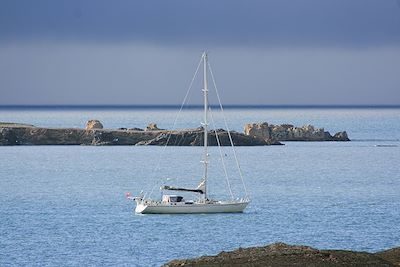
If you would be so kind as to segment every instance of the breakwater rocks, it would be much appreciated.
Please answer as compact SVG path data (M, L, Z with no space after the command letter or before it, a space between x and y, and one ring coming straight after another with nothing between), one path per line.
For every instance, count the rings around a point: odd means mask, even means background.
M265 122L259 123L245 124L244 131L246 135L257 137L266 140L289 141L350 141L346 132L347 131L338 132L332 136L328 131L324 131L324 128L315 128L314 126L310 125L299 127L294 126L290 124L275 125Z
M174 260L164 265L164 267L171 267L184 266L199 267L236 266L247 267L276 266L284 267L295 266L322 266L333 267L346 266L350 267L357 266L370 266L381 267L400 266L400 248L396 248L376 253L360 252L340 250L320 250L307 246L288 245L284 243L277 243L262 247L246 248L244 249L240 248L230 252L222 252L215 256L203 256L198 258L186 260Z
M165 145L168 140L168 145L173 146L199 146L203 145L203 129L186 129L174 131L164 130L158 129L157 125L151 124L143 130L138 128L126 129L127 128L113 129L103 129L103 125L98 120L92 120L87 122L86 129L68 128L44 128L31 125L8 123L0 123L0 145ZM231 135L233 141L236 146L250 146L279 145L280 143L276 141L268 141L255 137L231 131ZM218 137L222 146L226 146L230 145L228 134L225 130L218 130ZM215 136L215 132L209 131L209 146L216 146L217 142Z

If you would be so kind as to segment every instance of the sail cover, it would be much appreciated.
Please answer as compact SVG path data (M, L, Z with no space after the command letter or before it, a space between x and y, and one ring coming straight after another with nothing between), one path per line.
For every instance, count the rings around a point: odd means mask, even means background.
M204 179L198 186L196 189L180 188L181 187L164 186L160 188L163 190L180 191L194 192L197 193L204 194L205 188L205 184Z

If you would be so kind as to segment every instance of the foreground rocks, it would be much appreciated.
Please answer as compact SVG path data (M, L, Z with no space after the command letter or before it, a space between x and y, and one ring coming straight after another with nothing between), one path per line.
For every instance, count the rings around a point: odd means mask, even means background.
M398 248L388 249L390 250L381 251L374 254L378 256L384 259L392 263L396 266L400 266L400 247L396 247Z
M267 266L325 266L329 267L346 266L350 267L355 266L359 267L370 266L381 267L400 266L400 248L393 249L376 253L360 252L340 250L320 250L307 246L288 245L284 243L277 243L262 247L246 248L244 249L240 248L230 252L222 252L215 256L203 256L198 258L186 260L174 260L164 265L165 267L190 266L196 267L205 266L209 267L226 266L256 267Z
M294 126L290 124L275 125L265 122L259 123L246 124L244 128L244 133L247 135L257 137L266 140L289 141L350 141L346 132L346 131L336 133L332 136L328 131L324 131L324 128L315 128L314 126L310 125L299 127Z
M6 123L0 123L0 145L165 145L168 140L168 145L173 146L199 146L203 145L203 128L193 129L187 129L174 131L162 130L158 129L157 125L151 123L145 130L136 128L128 129L124 128L116 129L102 129L103 125L98 120L91 120L86 125L86 129L66 128L47 128L37 127L30 125ZM273 142L235 132L230 132L235 146L253 146L272 145L281 144L278 142ZM230 145L228 134L225 130L219 130L218 135L222 146L226 146ZM214 132L209 132L209 146L216 146L217 143Z

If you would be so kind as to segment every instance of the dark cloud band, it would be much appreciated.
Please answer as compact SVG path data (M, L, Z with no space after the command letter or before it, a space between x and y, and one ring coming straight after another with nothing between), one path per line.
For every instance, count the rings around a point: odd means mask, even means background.
M184 44L196 43L202 45L212 44L251 45L362 45L400 45L400 15L399 0L252 0L248 1L238 0L225 0L181 1L177 0L143 1L122 0L118 1L96 0L39 0L35 1L25 0L2 0L0 4L0 41L31 40L60 40L118 42L130 41L137 42Z

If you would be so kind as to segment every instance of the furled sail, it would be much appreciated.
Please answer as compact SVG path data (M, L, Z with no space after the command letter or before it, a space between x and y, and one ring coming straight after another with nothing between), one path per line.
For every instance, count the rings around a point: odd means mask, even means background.
M205 182L203 179L202 181L198 186L196 189L192 189L176 187L168 186L162 186L161 188L162 190L179 191L193 192L197 193L204 194L205 188Z

